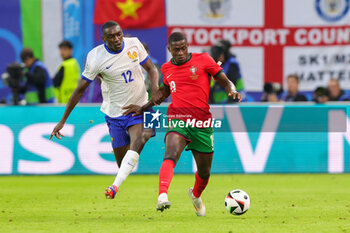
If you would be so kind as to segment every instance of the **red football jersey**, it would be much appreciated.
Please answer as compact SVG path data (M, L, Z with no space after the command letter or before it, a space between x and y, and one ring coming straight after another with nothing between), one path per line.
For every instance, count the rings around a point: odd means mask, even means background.
M208 53L190 53L189 58L183 65L175 65L173 59L161 66L161 71L164 76L163 81L165 85L170 87L172 103L168 106L168 118L173 119L180 119L184 120L189 119L195 119L205 121L212 118L212 116L209 110L209 103L208 105L210 86L210 76L214 76L214 77L224 70L210 57Z

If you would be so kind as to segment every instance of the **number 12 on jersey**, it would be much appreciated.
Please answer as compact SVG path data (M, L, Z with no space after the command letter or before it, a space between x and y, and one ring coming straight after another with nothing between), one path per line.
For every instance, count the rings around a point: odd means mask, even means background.
M132 73L129 69L128 71L124 72L121 74L125 81L125 83L128 83L134 81L134 79L132 79Z

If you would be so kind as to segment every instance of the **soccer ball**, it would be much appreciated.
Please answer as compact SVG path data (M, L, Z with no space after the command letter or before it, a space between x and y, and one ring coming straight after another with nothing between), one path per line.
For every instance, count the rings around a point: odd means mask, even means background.
M250 199L248 194L242 190L238 189L237 189L229 192L225 198L225 206L228 212L234 215L241 215L245 213L250 207Z

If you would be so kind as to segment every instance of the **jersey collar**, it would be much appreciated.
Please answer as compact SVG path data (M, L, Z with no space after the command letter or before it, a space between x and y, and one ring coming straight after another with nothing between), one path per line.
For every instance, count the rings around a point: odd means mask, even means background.
M189 57L188 58L183 64L179 65L175 62L173 58L172 57L171 62L173 65L180 66L184 64L189 61L190 60L192 56L190 52L189 54Z
M123 41L122 48L118 51L115 52L110 50L107 46L105 42L104 46L105 48L109 53L114 54L118 54L122 52L124 48L125 44L124 39Z

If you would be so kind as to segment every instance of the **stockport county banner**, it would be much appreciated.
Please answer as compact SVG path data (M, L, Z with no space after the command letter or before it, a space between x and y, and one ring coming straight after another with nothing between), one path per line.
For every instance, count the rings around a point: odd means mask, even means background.
M241 66L243 79L247 91L261 91L265 81L286 83L286 76L291 73L298 74L300 78L300 90L305 91L311 91L320 86L325 86L330 78L340 79L342 89L350 89L350 14L349 10L350 0L224 0L196 0L192 1L184 0L168 0L166 6L168 34L174 31L181 31L186 34L193 52L199 52L207 50L214 43L223 38L228 40L233 44L232 52L236 54Z

